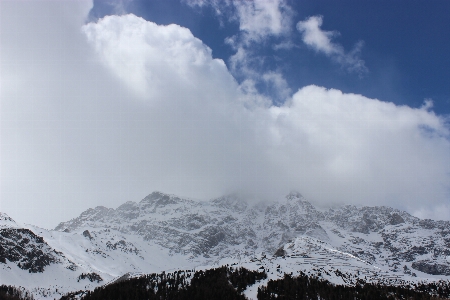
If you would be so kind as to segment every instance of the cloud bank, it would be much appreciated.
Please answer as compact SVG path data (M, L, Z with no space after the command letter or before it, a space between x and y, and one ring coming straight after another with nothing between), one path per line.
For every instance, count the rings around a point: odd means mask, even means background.
M89 7L87 3L71 25L61 27L61 20L51 19L64 5L54 8L44 3L29 8L27 15L12 2L2 6L2 28L24 28L20 35L1 35L1 41L5 48L1 62L2 87L1 92L1 209L19 220L50 227L94 205L116 206L128 200L138 200L154 190L203 199L237 191L268 199L280 198L291 190L298 190L311 200L326 203L347 203L396 206L424 216L437 216L435 209L448 211L450 158L449 128L445 119L432 113L429 101L422 108L413 108L312 85L285 96L289 99L281 106L274 106L268 97L260 94L250 85L238 84L222 60L212 58L210 49L185 28L175 25L161 26L133 15L111 16L81 26ZM285 82L272 73L263 78L286 89Z

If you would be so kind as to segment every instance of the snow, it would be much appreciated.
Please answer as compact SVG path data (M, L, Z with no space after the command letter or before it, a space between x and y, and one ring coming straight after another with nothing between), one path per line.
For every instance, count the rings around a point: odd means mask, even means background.
M0 212L0 229L13 228L21 228L22 226L22 225L17 223L5 213Z

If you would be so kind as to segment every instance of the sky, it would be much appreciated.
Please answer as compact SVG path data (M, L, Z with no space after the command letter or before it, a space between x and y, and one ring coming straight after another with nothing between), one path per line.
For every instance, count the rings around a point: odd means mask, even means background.
M255 1L212 0L32 1L0 0L0 210L19 222L50 228L75 217L88 208L100 205L114 208L127 201L138 201L155 190L201 200L237 193L252 199L277 200L295 189L312 202L322 204L386 205L405 210L417 217L450 220L450 38L450 1L316 1L265 0Z

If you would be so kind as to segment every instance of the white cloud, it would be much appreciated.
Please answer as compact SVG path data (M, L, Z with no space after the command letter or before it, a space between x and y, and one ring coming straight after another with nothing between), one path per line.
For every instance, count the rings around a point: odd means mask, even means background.
M292 12L289 6L285 2L284 0L265 0L261 1L237 1L233 2L237 11L241 31L245 32L244 39L246 43L253 41L259 42L267 36L277 36L284 35L290 32L291 28L291 22Z
M236 54L230 57L231 70L236 76L250 78L255 82L261 83L265 85L267 90L273 91L267 94L275 98L274 103L285 101L290 91L281 72L274 70L265 70L262 66L264 58L256 54L254 50L256 44L263 44L269 38L274 37L283 39L285 44L289 43L289 34L291 30L293 12L289 5L283 0L263 0L259 1L233 1L239 23L240 33L227 41L235 48Z
M336 32L324 31L319 28L322 26L323 20L322 16L313 16L304 21L300 21L297 25L298 30L303 33L303 41L309 46L318 51L321 51L328 55L339 54L343 52L342 46L331 43L331 38L337 34Z
M333 37L337 36L339 33L332 31L325 31L320 28L323 22L323 16L312 16L304 21L297 22L297 28L302 34L304 43L318 52L321 52L349 70L362 74L368 71L365 66L365 62L359 57L363 43L359 41L350 53L346 53L341 45L332 42Z
M315 86L302 87L281 107L272 106L269 97L259 94L251 77L238 85L222 61L212 58L210 49L185 28L175 25L161 26L131 15L106 17L83 27L63 26L64 21L51 19L58 12L40 3L26 11L21 5L2 5L1 28L23 28L20 34L0 35L2 44L1 82L14 83L1 91L1 209L22 222L36 223L43 226L55 226L57 222L72 218L88 207L99 205L114 207L128 200L138 200L155 189L197 198L207 198L238 190L264 197L275 198L295 188L310 199L327 203L334 202L393 205L415 211L428 207L448 206L450 158L449 130L443 119L432 112L428 103L421 108L412 108ZM265 80L286 90L288 86L277 73L261 74ZM81 13L73 23L81 24L84 19Z
M106 0L109 5L114 9L114 13L118 15L122 15L127 13L127 6L133 1L131 0L115 0L109 1L111 0Z
M300 89L293 97L292 102L282 107L272 107L274 140L278 140L277 148L282 150L283 156L281 164L302 187L301 190L310 197L330 201L407 206L423 206L425 201L429 204L448 201L449 197L448 171L450 167L449 142L449 131L443 120L425 109L416 109L405 106L399 106L353 94L345 94L337 90L328 90L313 85ZM433 129L432 135L422 131L423 126Z
M275 91L275 97L282 100L283 102L290 97L291 93L291 90L288 85L282 74L278 72L269 71L269 72L264 73L262 76L263 79L267 84L268 85L273 87Z
M282 103L290 97L291 91L284 76L281 71L264 70L263 66L264 62L264 58L254 55L252 50L241 45L236 49L236 53L230 57L229 62L231 72L237 77L244 78L241 83L241 85L247 85L243 89L247 89L251 82L253 90L257 91L256 85L259 83L264 85L266 91L260 91L258 92L272 98L269 102L270 104L278 103Z
M202 93L208 92L211 98L219 100L222 96L216 94L218 86L235 85L234 80L227 70L225 63L219 59L212 59L211 50L198 39L187 29L174 24L166 26L161 26L132 15L123 16L108 16L96 23L90 23L84 26L83 30L89 41L100 55L99 57L111 71L130 86L141 98L154 101L161 101L167 96L168 90L178 94L184 90L196 91L201 89ZM207 88L201 88L204 82L210 83ZM201 97L207 97L204 93ZM177 88L173 89L174 84Z
M247 43L256 42L260 42L269 36L276 36L285 35L289 33L291 29L293 12L285 0L267 0L245 1L232 0L222 1L214 0L210 1L200 0L184 0L188 5L196 7L212 6L218 15L227 15L230 21L235 21L239 22L239 28L243 34L241 42Z
M257 54L257 48L267 42L268 39L275 38L282 41L272 47L276 50L293 48L294 46L289 37L292 25L292 19L294 12L285 0L227 1L186 0L185 2L192 7L199 7L210 6L214 8L217 14L221 17L227 16L229 22L239 22L239 32L235 35L226 38L225 42L233 48L236 52L229 59L230 70L234 76L242 81L242 84L249 85L249 78L253 84L261 84L265 86L267 90L273 91L268 96L276 97L275 102L280 102L284 101L289 90L286 86L282 73L278 70L265 70L263 63L265 58ZM276 81L271 80L275 78L272 74L277 74Z
M276 44L272 47L273 49L278 51L279 50L288 50L299 47L292 42L293 41L287 40L289 41L285 41L278 44Z

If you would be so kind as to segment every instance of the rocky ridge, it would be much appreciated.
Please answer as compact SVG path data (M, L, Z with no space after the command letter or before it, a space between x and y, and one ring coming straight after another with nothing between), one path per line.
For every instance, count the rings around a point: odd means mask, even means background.
M442 221L422 220L402 211L387 207L360 207L348 205L326 210L319 210L297 193L291 193L282 201L269 204L260 203L250 204L234 195L219 198L206 202L200 202L158 192L154 192L139 202L128 202L115 209L100 207L89 209L73 220L59 224L54 230L80 233L87 230L99 238L108 238L102 233L105 229L119 233L137 236L143 240L156 244L174 254L181 254L211 262L227 257L251 255L262 252L273 254L280 248L297 237L308 236L327 242L338 250L351 254L371 264L382 266L394 272L402 271L404 267L435 275L449 275L448 267L450 256L450 223ZM137 247L133 252L139 253Z

